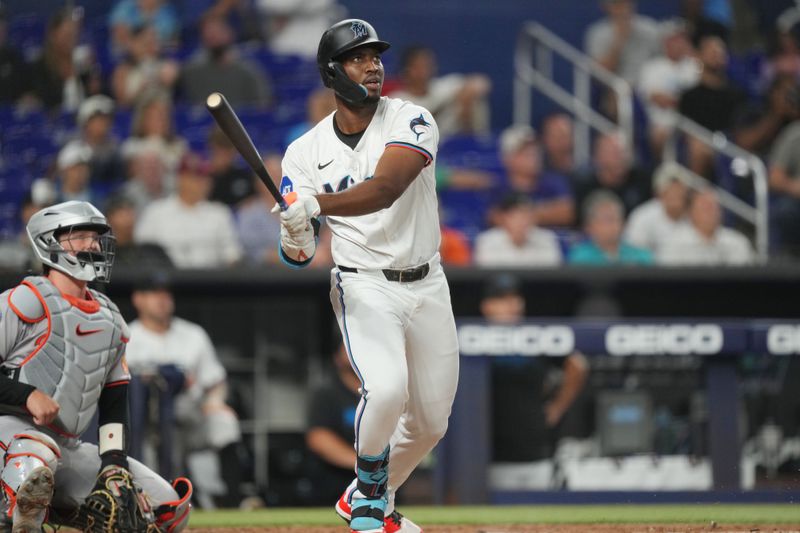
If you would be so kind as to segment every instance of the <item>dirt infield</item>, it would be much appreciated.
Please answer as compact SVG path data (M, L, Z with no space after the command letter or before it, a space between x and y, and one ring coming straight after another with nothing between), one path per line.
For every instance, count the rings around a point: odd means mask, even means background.
M569 524L529 525L508 525L496 526L454 525L425 527L425 533L594 533L698 533L702 532L725 533L800 533L800 525L733 525L727 524L719 525L711 523L709 524L668 525L650 524ZM346 527L295 526L293 527L243 528L190 528L191 533L346 533Z

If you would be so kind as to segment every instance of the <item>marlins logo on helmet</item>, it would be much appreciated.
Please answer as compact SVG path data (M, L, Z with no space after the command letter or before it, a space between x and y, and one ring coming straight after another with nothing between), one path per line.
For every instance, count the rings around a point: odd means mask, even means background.
M427 131L430 125L424 118L422 113L417 117L410 121L410 129L416 136L417 141L421 135ZM422 129L416 129L420 127Z
M358 20L352 23L351 28L353 32L353 37L356 39L368 36L369 32L365 24L362 21Z

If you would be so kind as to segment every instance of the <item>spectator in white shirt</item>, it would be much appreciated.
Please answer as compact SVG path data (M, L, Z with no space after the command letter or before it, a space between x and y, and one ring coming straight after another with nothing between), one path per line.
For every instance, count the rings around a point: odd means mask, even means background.
M670 161L662 164L656 169L653 179L653 189L655 197L634 209L630 214L627 221L624 233L625 240L633 245L650 250L654 255L658 256L663 245L678 229L689 224L687 213L688 175L685 169L675 162Z
M474 257L475 265L483 267L506 267L519 268L556 266L562 263L562 253L556 234L549 230L537 227L532 203L525 194L513 193L501 201L497 209L496 217L498 226L482 232L476 237Z
M225 204L207 201L213 184L208 163L195 154L189 153L183 159L179 168L176 194L155 201L145 208L136 227L134 238L139 243L149 242L160 244L167 252L177 268L217 268L230 266L242 258L242 247L237 237L232 213Z
M695 55L695 51L688 37L684 22L674 20L665 22L662 27L663 53L647 61L643 64L638 83L637 89L645 104L649 122L650 139L654 156L660 159L665 144L675 125L675 116L680 96L683 91L696 85L700 77L701 66Z
M722 226L722 213L715 190L708 187L693 192L690 196L689 216L691 224L676 230L664 244L657 258L658 264L677 266L730 266L751 264L754 259L754 252L751 244L745 236L734 230Z

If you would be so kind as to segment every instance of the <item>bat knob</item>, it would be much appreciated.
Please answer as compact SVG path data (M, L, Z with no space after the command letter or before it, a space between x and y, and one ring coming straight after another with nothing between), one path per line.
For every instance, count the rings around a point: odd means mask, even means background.
M223 95L219 92L215 92L210 94L207 98L206 103L207 107L211 108L215 108L219 107L222 103L224 99Z

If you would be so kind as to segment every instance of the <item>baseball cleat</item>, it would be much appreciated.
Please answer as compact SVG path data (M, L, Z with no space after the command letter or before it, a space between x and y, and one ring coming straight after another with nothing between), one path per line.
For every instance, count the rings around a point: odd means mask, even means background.
M423 529L396 510L384 518L384 525L382 530L373 530L381 533L423 533ZM336 513L350 525L351 516L351 506L348 500L348 491L345 491L337 502L335 506ZM355 531L355 533L364 533Z
M42 466L33 470L17 491L15 499L15 505L12 517L12 533L40 533L53 493L54 485L54 479L52 470L46 466Z

